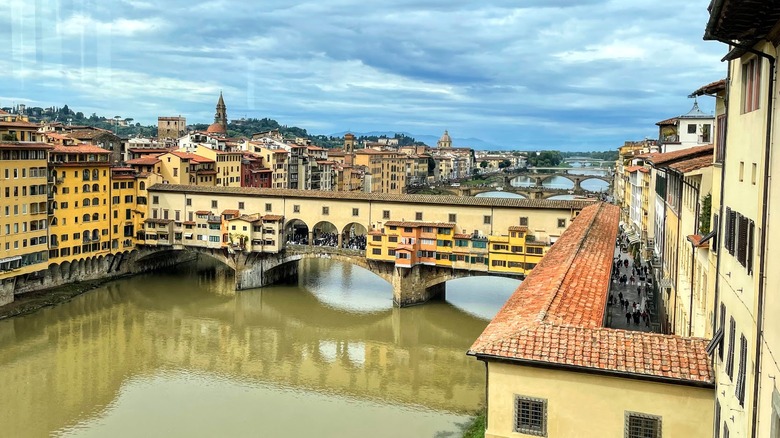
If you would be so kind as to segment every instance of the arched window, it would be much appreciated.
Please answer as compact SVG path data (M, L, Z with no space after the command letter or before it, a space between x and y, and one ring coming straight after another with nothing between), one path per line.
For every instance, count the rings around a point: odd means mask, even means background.
M99 214L97 213L93 213L92 218L93 221L98 221L99 219Z
M83 172L83 180L85 181L89 181L90 179L90 173L88 169L84 169Z
M84 207L89 206L90 206L90 200L89 198L85 198L83 201L83 205Z
M88 184L84 184L82 188L83 193L89 193L90 191L90 185Z
M99 180L99 171L98 169L94 169L92 172L92 180Z
M93 197L95 198L92 198L92 205L95 206L100 205L99 199L97 197Z
M85 222L89 222L90 220L90 215L88 214L84 214L82 218L82 221Z
M141 181L139 184L139 189L141 190L145 190L145 182Z
M92 232L92 237L93 241L95 241L99 240L99 231L96 229L95 228Z
M58 219L55 217L53 217L51 221L51 225L54 226L58 225Z
M93 184L92 187L92 191L96 193L98 193L100 190L100 188L98 184Z

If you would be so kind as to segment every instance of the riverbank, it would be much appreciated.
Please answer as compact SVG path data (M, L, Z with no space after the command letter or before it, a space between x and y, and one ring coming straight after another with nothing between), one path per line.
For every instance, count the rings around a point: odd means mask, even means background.
M485 409L481 409L471 420L467 427L464 431L462 437L465 438L484 438L485 434L486 418L486 413Z
M10 303L0 307L0 320L12 317L29 314L44 308L67 302L77 296L94 289L108 282L113 281L122 277L108 277L110 278L99 279L88 281L78 281L66 285L25 293L16 297L14 301Z

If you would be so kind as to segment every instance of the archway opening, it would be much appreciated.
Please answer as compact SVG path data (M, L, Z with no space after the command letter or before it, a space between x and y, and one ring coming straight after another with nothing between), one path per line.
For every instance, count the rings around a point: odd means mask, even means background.
M295 219L286 223L285 228L286 245L308 245L308 241L309 229L306 223L299 219Z
M589 178L580 182L580 187L584 190L590 192L606 192L609 188L609 183L601 179L595 178Z
M575 184L573 180L567 177L556 175L542 176L539 181L542 187L546 188L557 189L563 189L570 190L574 188Z
M342 234L342 248L355 250L364 251L366 247L366 240L367 230L361 223L351 223L344 227Z
M490 321L523 281L521 279L484 275L450 280L446 282L446 301L455 307L478 318Z
M312 228L312 244L317 246L338 247L338 230L336 226L330 222L326 221L320 221Z

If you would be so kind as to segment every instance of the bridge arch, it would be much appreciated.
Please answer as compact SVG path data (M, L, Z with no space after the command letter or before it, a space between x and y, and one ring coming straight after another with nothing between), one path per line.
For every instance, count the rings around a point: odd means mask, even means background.
M338 246L338 241L339 229L331 221L320 221L314 225L311 231L312 235L312 244L319 246L327 246L334 247Z
M301 219L295 218L286 222L285 227L285 240L287 244L309 244L309 226Z
M346 225L343 229L341 235L341 247L344 248L365 251L366 244L367 228L362 224L357 222L353 222Z
M537 177L538 185L541 186L548 180L553 178L558 177L566 179L571 183L571 187L554 187L559 188L567 190L573 190L577 185L577 179L567 174L551 174L549 175L544 175Z
M593 193L601 193L609 190L610 185L608 181L606 181L602 178L594 176L585 176L580 179L579 183L583 190ZM584 185L586 186L594 184L598 184L600 186L604 186L599 190L590 190L583 186L583 183L587 183Z

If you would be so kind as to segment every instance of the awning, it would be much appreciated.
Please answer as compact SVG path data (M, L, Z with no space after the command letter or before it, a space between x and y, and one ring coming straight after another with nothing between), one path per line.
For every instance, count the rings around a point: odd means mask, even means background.
M22 257L20 256L15 256L11 257L0 259L0 263L6 263L21 260Z
M641 239L640 235L634 233L630 233L629 235L628 233L629 244L634 244L639 243Z
M193 234L194 233L184 233L184 237L188 239L192 238Z
M724 335L723 329L721 326L716 332L710 342L706 348L706 351L709 356L711 356L719 345L722 343Z
M717 234L717 229L715 229L713 230L702 238L699 243L700 245L705 243L716 236Z

